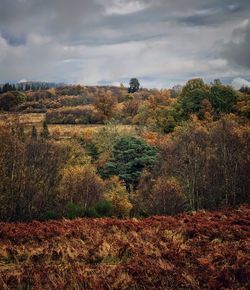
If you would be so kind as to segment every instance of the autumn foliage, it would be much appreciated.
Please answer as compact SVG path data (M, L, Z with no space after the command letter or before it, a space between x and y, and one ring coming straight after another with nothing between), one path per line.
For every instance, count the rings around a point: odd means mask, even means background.
M63 220L59 221L23 223L0 223L0 289L7 289L135 289L249 289L250 283L250 254L249 250L250 242L250 206L242 206L237 209L227 209L210 213L202 211L195 213L183 214L177 217L164 217L156 216L142 220L92 219Z

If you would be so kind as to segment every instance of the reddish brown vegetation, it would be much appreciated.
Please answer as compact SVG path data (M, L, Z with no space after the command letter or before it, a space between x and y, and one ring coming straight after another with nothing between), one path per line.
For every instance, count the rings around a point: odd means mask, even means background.
M153 217L142 220L92 219L82 219L44 222L20 223L13 224L7 223L0 223L0 289L118 289L249 289L250 283L250 206L242 206L238 209L219 211L210 213L202 211L192 214L183 214L177 217Z

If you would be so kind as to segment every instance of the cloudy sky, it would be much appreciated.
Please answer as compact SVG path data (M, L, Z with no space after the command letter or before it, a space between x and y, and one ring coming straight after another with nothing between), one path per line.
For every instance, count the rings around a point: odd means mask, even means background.
M188 79L199 76L208 81L218 78L230 83L234 78L243 78L250 81L250 0L244 0L66 0L0 0L0 82L26 80L54 81L58 82L92 84L117 84L122 82L126 85L131 77L138 77L143 87L168 87L178 83L183 83Z

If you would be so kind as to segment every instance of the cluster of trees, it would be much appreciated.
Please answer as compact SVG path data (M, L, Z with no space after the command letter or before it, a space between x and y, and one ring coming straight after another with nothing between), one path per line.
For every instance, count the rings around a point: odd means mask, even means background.
M109 120L113 119L122 124L128 124L146 126L151 130L163 133L168 133L173 131L175 127L188 120L192 114L196 114L200 120L210 119L217 120L224 114L232 113L249 118L250 116L250 98L249 89L244 87L239 91L235 91L232 87L224 85L217 79L212 84L207 84L201 79L193 79L188 81L184 87L177 86L170 90L142 89L137 78L132 78L128 90L122 85L119 87L98 87L68 86L45 90L20 92L21 91L11 91L0 94L0 110L8 111L31 112L38 112L47 113L47 122L50 123L74 124L78 123L87 124L101 123L105 124Z
M129 93L123 87L114 90L101 88L86 88L79 86L65 88L64 101L72 98L67 95L70 89L76 90L80 99L88 91L88 104L75 106L60 107L49 111L41 129L35 127L25 128L17 122L9 126L0 126L0 220L23 220L65 217L72 218L78 216L114 216L120 217L137 216L145 216L157 214L176 214L185 210L214 209L224 205L234 205L250 201L250 185L249 181L250 167L249 93L247 89L237 92L217 80L208 85L200 79L189 80L173 99L169 90L157 90L131 89ZM27 98L32 102L47 101L58 103L57 90L47 90L40 97L40 92L25 94L18 92L10 92L0 95L0 106L8 109L15 108L17 99L20 106L28 103ZM91 134L80 134L69 140L59 140L50 133L47 123L94 124L107 124ZM139 129L124 132L118 129L120 123L139 125ZM10 97L5 94L13 94L13 105L8 108ZM117 95L115 90L123 93Z
M128 124L146 126L151 130L163 133L168 133L173 131L175 127L188 120L193 113L201 120L208 120L215 121L221 118L225 114L234 113L240 116L249 118L250 114L250 96L247 90L235 91L232 87L224 85L218 80L210 84L205 84L202 79L195 79L188 81L185 87L174 90L175 94L173 97L173 91L169 90L153 90L139 89L139 85L136 87L138 80L131 79L131 83L127 93L121 88L122 95L117 96L112 90L101 89L97 91L95 96L88 97L88 105L82 105L83 107L91 105L97 111L100 118L97 122L105 123L110 120L113 119L122 124ZM79 97L72 99L76 101ZM61 110L57 108L55 111ZM59 117L58 122L61 122Z
M52 88L60 87L64 84L57 83L45 82L26 82L12 83L8 83L8 82L4 84L0 84L0 93L3 93L13 91L29 91L46 90Z
M157 214L176 214L185 210L214 209L226 205L234 205L250 202L249 190L250 158L249 150L250 138L249 126L235 115L228 115L214 122L201 121L194 114L191 120L176 128L173 133L165 135L158 135L154 138L144 139L136 134L119 132L116 125L110 124L101 129L90 137L81 136L80 138L66 141L57 141L52 138L45 122L39 131L34 127L30 130L24 130L21 125L14 123L12 127L0 126L0 219L9 221L20 220L43 219L64 217L71 218L79 216L115 216L119 217L140 216L147 216Z
M152 166L156 159L156 151L145 143L142 139L130 136L124 137L118 136L114 145L114 158L119 158L120 166L117 172L113 172L111 164L117 161L110 156L102 168L97 168L83 146L75 140L67 142L57 142L51 138L46 122L40 132L33 126L31 131L26 132L21 124L15 123L10 127L0 126L0 205L0 219L9 221L54 218L63 216L71 218L78 216L109 216L128 217L133 206L130 199L130 188L136 184L143 169ZM123 155L119 157L119 149ZM99 174L98 170L104 172ZM123 147L119 148L122 143Z

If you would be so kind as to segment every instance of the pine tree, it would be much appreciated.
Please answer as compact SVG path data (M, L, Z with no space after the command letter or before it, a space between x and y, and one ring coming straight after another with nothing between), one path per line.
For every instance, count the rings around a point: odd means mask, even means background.
M31 139L33 140L37 140L37 130L35 126L34 125L32 126Z

